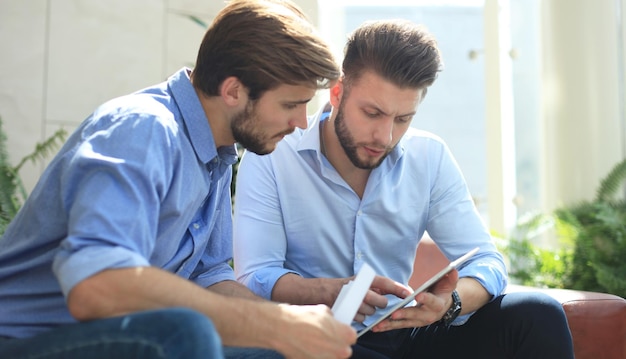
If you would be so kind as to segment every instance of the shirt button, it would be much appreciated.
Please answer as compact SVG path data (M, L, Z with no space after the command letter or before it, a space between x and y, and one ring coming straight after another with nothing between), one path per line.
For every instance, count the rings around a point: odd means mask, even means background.
M194 223L193 226L193 228L197 230L198 229L200 228L200 225L196 223Z
M357 213L358 216L361 216L362 215L362 211L360 209Z
M356 256L358 260L359 258L359 261L362 257L362 253L360 252L358 252Z

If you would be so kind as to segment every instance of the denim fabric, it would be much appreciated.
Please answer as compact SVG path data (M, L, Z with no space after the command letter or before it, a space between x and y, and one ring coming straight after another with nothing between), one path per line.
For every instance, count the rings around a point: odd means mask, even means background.
M224 354L226 359L281 359L285 358L282 355L275 351L263 349L251 348L225 347L224 348Z
M33 337L21 339L0 339L0 358L20 359L24 358L55 359L87 358L94 359L170 359L223 358L224 356L220 338L212 323L206 316L191 310L176 308L141 312L129 315L62 326Z

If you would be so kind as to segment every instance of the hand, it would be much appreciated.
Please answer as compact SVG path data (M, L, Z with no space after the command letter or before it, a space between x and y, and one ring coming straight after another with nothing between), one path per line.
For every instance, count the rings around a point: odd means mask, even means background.
M373 281L368 292L365 297L354 319L356 322L362 322L365 320L366 316L373 315L377 309L386 308L389 300L383 295L391 294L403 299L413 291L408 287L403 285L386 277L376 276Z
M415 298L417 305L413 307L407 307L399 310L391 314L390 318L383 321L374 327L371 331L380 332L403 328L422 327L433 323L437 321L443 316L450 306L452 301L451 294L456 288L458 280L458 271L454 270L447 275L432 286L427 292L423 292L419 294Z
M327 306L321 305L298 306L281 304L283 316L281 324L284 330L280 336L276 338L276 349L287 358L349 358L352 354L351 346L356 342L356 332L351 326L343 324L336 320Z

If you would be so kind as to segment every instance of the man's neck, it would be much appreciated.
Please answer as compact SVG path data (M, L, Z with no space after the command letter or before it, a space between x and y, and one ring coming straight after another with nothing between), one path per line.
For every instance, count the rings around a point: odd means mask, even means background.
M339 174L344 180L354 191L362 199L371 170L359 168L353 165L340 144L334 129L334 117L332 116L320 124L321 129L320 134L320 147L323 153Z
M201 103L203 109L208 120L216 147L217 148L225 146L232 146L235 142L230 126L226 110L223 106L220 106L220 97L218 96L211 97L204 94L196 88L195 90Z

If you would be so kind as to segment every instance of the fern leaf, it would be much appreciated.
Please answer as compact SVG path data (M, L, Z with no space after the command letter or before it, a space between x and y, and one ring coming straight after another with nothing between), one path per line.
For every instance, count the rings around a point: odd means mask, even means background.
M607 202L612 200L618 191L626 182L626 157L620 163L616 164L606 177L602 180L596 194L597 201L603 202Z
M60 146L65 140L67 133L64 129L58 129L53 135L48 138L43 142L37 143L33 152L29 154L22 158L20 162L14 168L17 173L25 163L29 161L33 163L44 160L46 158L59 148Z

